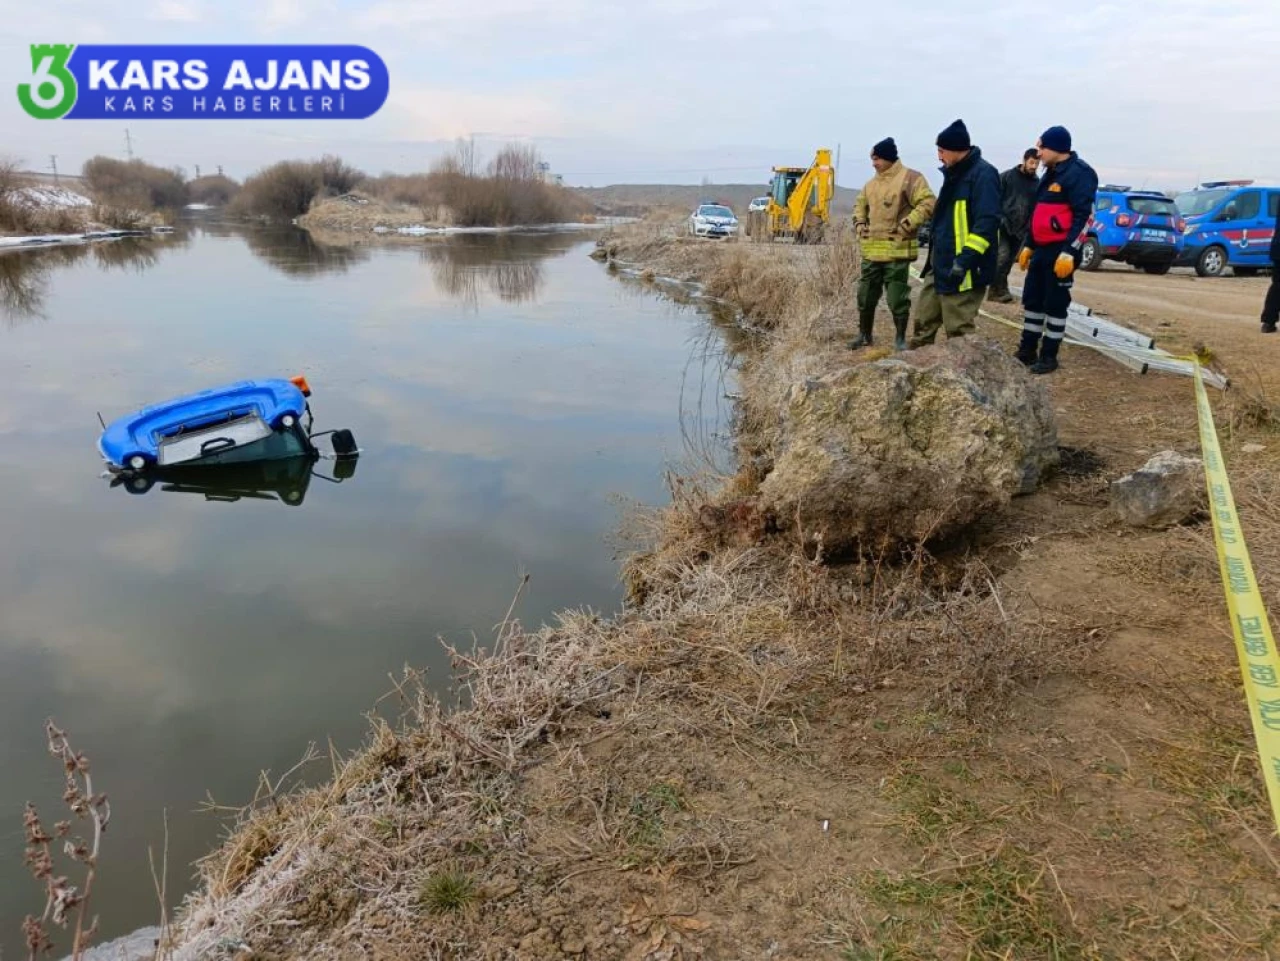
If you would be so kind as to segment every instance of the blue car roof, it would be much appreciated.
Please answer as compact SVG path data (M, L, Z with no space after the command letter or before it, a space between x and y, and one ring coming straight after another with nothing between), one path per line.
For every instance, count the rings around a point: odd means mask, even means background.
M122 466L134 453L155 458L162 440L184 428L190 429L217 422L231 415L255 414L271 425L286 412L300 418L305 409L306 400L300 388L287 379L263 379L241 381L179 397L146 407L117 419L107 426L99 441L99 451L111 462Z

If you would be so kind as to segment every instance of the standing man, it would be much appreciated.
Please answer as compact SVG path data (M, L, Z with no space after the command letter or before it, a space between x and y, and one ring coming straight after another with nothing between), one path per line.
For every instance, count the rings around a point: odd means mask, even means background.
M1058 369L1057 356L1065 331L1074 273L1079 264L1087 225L1092 217L1098 183L1096 172L1072 150L1071 134L1064 126L1052 126L1038 140L1039 156L1048 169L1038 188L1029 233L1018 256L1018 263L1027 274L1023 291L1024 329L1016 357L1035 374L1046 374Z
M1277 333L1277 323L1280 319L1280 223L1277 224L1270 247L1270 258L1272 266L1271 281L1265 299L1262 315L1261 333Z
M854 226L861 243L862 262L857 293L859 332L849 346L857 349L871 344L875 312L883 289L895 325L895 350L906 350L906 333L910 310L909 267L917 258L919 228L931 217L936 199L923 174L902 165L894 139L888 138L873 146L870 162L877 173L863 188L855 203Z
M974 333L974 320L996 271L996 243L1001 213L1000 181L996 168L982 158L980 149L971 145L969 133L962 120L957 120L939 134L936 144L944 179L933 216L929 261L921 276L933 275L931 280L926 280L917 302L913 348L933 343L939 329L945 327L948 338Z
M1008 276L1026 237L1038 186L1039 151L1035 148L1029 148L1024 152L1022 163L1003 172L1000 178L1002 193L1002 215L1000 228L996 277L990 289L990 300L1000 303L1013 303L1013 298L1008 289Z

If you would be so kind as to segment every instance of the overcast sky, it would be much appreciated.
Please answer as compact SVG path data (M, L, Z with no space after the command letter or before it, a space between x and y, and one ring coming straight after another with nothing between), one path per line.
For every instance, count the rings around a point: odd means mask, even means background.
M423 170L456 137L475 136L483 157L506 139L531 140L568 183L592 186L618 182L765 182L772 164L806 165L820 145L841 150L840 183L857 187L867 178L869 145L892 134L908 164L933 172L936 132L960 116L990 161L1007 168L1050 123L1069 126L1078 149L1106 181L1170 188L1208 179L1280 177L1280 8L1274 0L1162 0L1148 3L927 0L869 5L837 0L647 0L623 3L605 0L301 0L0 0L0 151L44 170L55 152L60 169L74 171L92 154L125 155L124 121L33 121L20 109L13 88L28 77L29 43L359 43L376 51L388 65L392 91L381 112L366 121L141 121L128 123L136 154L151 162L207 172L219 165L238 179L269 162L333 151L371 172Z

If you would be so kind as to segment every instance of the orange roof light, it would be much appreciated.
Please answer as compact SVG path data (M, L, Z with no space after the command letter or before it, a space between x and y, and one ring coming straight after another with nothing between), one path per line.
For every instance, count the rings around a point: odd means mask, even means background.
M308 383L306 379L303 375L297 375L289 378L290 382L299 388L305 397L311 396L311 391Z

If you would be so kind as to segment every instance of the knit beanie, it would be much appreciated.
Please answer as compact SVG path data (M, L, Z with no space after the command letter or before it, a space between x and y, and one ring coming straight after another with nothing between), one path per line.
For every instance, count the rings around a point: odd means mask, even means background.
M937 147L948 150L957 151L963 151L971 149L971 143L969 133L962 119L957 119L939 134L936 143Z
M883 160L891 162L896 162L899 158L898 150L895 142L893 138L889 137L875 144L872 150L872 155Z
M1043 133L1040 139L1043 147L1060 153L1070 153L1072 148L1071 134L1064 126L1052 126Z

